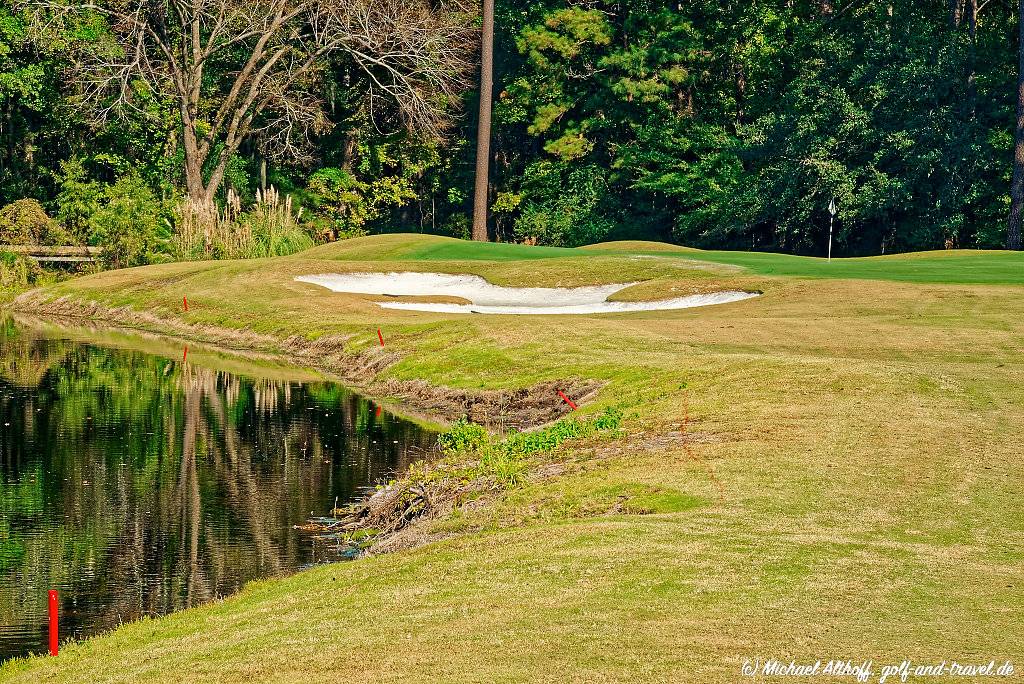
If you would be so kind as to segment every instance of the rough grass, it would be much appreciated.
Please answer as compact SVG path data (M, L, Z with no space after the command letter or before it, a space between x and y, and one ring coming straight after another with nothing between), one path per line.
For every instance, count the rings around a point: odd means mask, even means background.
M937 254L868 260L837 278L771 277L750 270L693 268L684 260L718 258L699 251L657 260L624 253L621 245L601 256L585 249L525 260L508 256L537 248L484 246L392 236L353 241L278 260L170 265L108 273L54 286L51 295L86 298L208 324L254 328L266 334L351 334L353 347L374 345L378 325L402 359L388 374L462 387L518 387L567 375L611 381L587 412L624 405L626 436L617 442L585 441L556 451L551 463L505 496L436 523L433 532L454 537L418 549L304 572L287 579L262 582L221 603L123 627L110 635L66 647L59 658L17 661L0 668L0 679L12 681L324 682L347 681L739 681L743 658L874 660L876 678L883 663L1006 660L1024 665L1024 508L1020 445L1024 436L1024 299L1014 254ZM686 287L752 287L766 292L761 298L706 309L582 317L446 316L381 310L368 300L290 281L299 272L411 269L477 273L502 283L554 284L646 280L644 296ZM451 251L476 253L471 263L458 264ZM731 265L766 256L731 255ZM771 262L776 269L794 268L785 257ZM961 284L983 273L990 284ZM188 294L192 311L181 312L181 294Z

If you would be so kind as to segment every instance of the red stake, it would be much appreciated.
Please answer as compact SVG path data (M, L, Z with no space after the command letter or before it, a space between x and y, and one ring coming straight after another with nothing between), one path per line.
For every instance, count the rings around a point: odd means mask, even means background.
M384 346L384 340L380 328L378 328L378 336L381 348L382 347Z
M375 410L375 417L380 417L382 412L382 408L378 405Z
M58 592L55 590L49 590L48 594L49 598L49 650L51 656L58 656L59 625L58 627Z
M574 410L578 409L577 405L571 400L560 390L558 390L558 393L563 400Z
M187 313L189 310L189 305L187 300L187 296L183 296L183 301L184 309Z
M188 348L187 346L184 347L183 356L183 363L187 360Z

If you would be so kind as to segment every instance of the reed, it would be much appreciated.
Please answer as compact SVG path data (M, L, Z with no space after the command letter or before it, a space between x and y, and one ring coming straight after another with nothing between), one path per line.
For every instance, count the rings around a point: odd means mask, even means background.
M242 210L241 198L232 189L228 190L224 206L219 209L215 204L187 198L179 205L175 233L172 239L172 254L176 260L242 259L289 255L314 246L316 242L301 224L302 210L294 211L291 195L284 196L272 185L263 192L257 191L255 202L247 213Z

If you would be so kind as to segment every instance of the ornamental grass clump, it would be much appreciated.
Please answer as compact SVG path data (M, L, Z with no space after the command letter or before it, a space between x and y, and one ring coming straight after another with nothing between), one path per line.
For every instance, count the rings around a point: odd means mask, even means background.
M248 211L243 211L241 199L233 190L229 190L224 207L219 209L213 204L185 199L179 207L172 251L176 260L237 259L259 258L290 255L309 248L316 244L309 231L301 224L302 210L294 211L291 196L283 196L272 185L263 192L257 191L255 202Z

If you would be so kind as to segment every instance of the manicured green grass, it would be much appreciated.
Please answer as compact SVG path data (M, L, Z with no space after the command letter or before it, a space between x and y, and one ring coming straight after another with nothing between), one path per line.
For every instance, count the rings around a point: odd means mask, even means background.
M677 257L739 266L759 275L880 280L926 283L1024 284L1024 252L967 250L933 251L872 257L827 259L774 253L712 250L699 250L638 241L605 243L586 247L582 251L609 253L640 253L659 258Z
M861 258L835 258L830 263L827 259L767 253L716 251L687 252L686 258L740 266L762 275L883 280L920 283L1003 284L1024 285L1024 253L1004 251L985 252L981 251L956 250L947 252L933 252Z
M330 258L343 255L347 258L374 260L448 261L510 261L578 256L581 250L552 247L535 247L505 243L479 243L437 236L410 234L391 234L350 240L327 245L302 253L302 257L324 256Z
M602 436L564 444L520 484L422 530L444 539L415 550L311 570L290 578L259 583L226 601L121 628L113 634L66 647L59 658L18 661L0 668L2 681L331 682L342 681L616 681L737 682L744 658L874 660L876 679L884 663L1010 660L1024 665L1024 507L1020 445L1024 440L1024 288L1012 285L1017 255L947 253L853 261L842 278L769 276L725 265L789 268L814 277L817 262L766 255L737 255L684 251L657 252L649 245L529 259L516 256L537 248L477 246L434 238L387 236L331 245L285 259L158 266L107 273L57 285L49 295L94 301L195 324L246 328L270 335L348 335L351 349L373 349L378 325L401 358L386 374L461 387L514 387L570 376L607 380L609 385L582 413L593 417L609 405L624 408L624 437L612 443ZM741 286L761 289L763 297L706 309L599 316L453 316L379 309L371 298L333 293L292 279L303 272L411 269L478 273L499 283L557 284L641 280L640 296ZM990 279L990 284L958 284L966 269ZM489 258L454 260L466 250ZM181 312L182 292L190 296L191 311Z
M302 256L323 255L328 258L412 261L483 261L504 262L522 260L592 258L597 254L627 258L681 259L742 267L757 275L882 280L925 283L996 284L1024 284L1024 252L963 250L955 250L900 254L876 257L827 259L761 252L721 251L698 250L642 241L612 242L575 249L530 246L499 243L482 244L430 236L391 235L330 245L308 252Z

